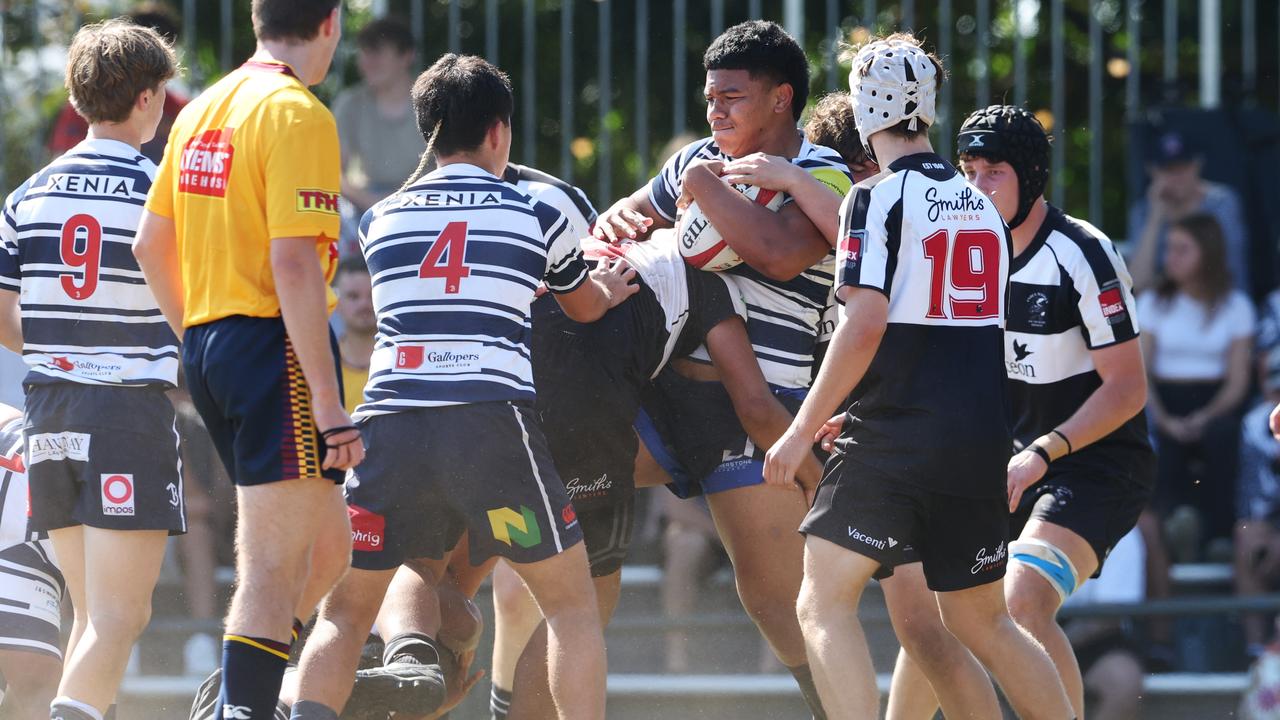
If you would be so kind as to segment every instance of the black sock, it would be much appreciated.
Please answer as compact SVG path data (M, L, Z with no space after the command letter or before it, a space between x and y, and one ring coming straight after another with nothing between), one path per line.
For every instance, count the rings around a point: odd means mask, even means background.
M495 684L491 686L490 708L492 716L492 720L506 720L509 711L512 698L512 691L503 689Z
M300 700L293 705L289 720L337 720L338 714L332 709L320 703L309 701Z
M223 714L230 710L245 708L238 716L256 718L270 718L275 710L290 651L289 644L268 639L224 634L222 669L222 685L215 720L232 720L236 713L229 717Z
M820 698L809 665L804 665L788 668L799 686L803 697L813 716L814 720L826 720L827 717Z
M399 662L404 662L423 665L440 665L442 653L434 640L425 634L417 633L402 633L391 638L386 642L383 654L383 665Z
M50 720L103 720L103 716L93 707L83 702L64 696L59 696L52 701L50 709Z

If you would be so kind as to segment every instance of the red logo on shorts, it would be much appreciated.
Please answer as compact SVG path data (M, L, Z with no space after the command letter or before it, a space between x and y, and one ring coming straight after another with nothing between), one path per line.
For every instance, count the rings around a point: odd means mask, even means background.
M188 140L181 153L178 186L180 192L191 193L217 197L225 197L235 149L231 142L234 128L208 130Z
M353 550L365 552L378 552L384 548L386 517L356 505L348 505L348 511L349 518L351 525Z
M424 361L425 348L422 346L396 346L395 369L415 369L421 367Z
M577 519L576 512L572 505L566 505L562 511L562 518L566 526L571 526Z
M100 474L101 488L101 501L103 514L110 516L135 516L134 481L132 474Z

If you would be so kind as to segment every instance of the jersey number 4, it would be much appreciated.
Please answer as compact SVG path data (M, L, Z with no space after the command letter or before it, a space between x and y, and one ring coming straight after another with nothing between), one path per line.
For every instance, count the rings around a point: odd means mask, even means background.
M78 214L71 217L63 226L60 241L60 252L62 263L72 268L83 268L83 276L81 280L73 273L60 273L60 281L63 289L73 300L86 300L96 291L98 285L102 246L102 227L97 219L87 214ZM81 240L83 240L83 250L81 250Z
M445 282L445 294L455 294L460 291L460 280L470 276L470 269L465 263L465 253L467 241L467 223L462 221L448 223L429 248L419 270L419 278L443 278Z
M931 264L931 274L928 319L984 319L998 316L999 308L1001 239L991 230L960 230L955 233L954 245L948 242L948 230L942 229L923 239L924 254ZM944 305L944 294L949 301L950 315ZM948 266L950 279L949 288L945 287ZM965 298L956 298L955 293L965 293ZM953 255L948 263L948 249Z

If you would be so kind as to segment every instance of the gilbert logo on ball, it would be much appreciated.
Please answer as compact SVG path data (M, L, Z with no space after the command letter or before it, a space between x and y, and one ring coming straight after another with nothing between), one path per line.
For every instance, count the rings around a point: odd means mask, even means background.
M689 265L707 271L723 271L740 264L742 260L723 238L695 202L682 212L678 220L677 230L680 252ZM782 193L748 185L734 185L733 187L757 204L775 212L782 206L786 196Z

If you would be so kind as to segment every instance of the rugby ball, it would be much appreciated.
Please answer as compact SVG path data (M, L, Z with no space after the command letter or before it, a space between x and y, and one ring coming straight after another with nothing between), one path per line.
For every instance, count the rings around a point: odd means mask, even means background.
M695 201L680 214L677 227L679 249L686 262L696 268L708 271L721 271L729 269L741 263L741 258L724 240L720 233L702 212ZM751 185L733 185L732 187L756 203L776 212L782 205L786 196L782 192L764 189Z

